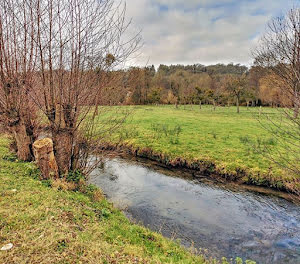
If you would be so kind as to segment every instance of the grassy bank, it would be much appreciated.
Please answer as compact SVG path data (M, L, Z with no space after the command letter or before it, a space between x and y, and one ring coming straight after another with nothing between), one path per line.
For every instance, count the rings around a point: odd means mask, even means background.
M33 178L36 170L33 164L16 161L8 151L8 138L1 136L0 141L0 248L4 245L10 243L14 245L12 249L5 251L0 251L0 263L115 263L206 263L202 257L194 256L173 242L145 228L130 223L120 211L115 209L104 199L95 199L91 192L82 193L78 192L60 191L49 187L47 183L43 183Z
M112 135L115 141L124 143L136 150L142 150L149 157L156 156L158 160L162 158L164 163L173 163L180 158L180 163L187 163L193 166L197 163L208 171L233 179L237 178L243 182L259 185L263 185L286 190L300 189L299 179L292 178L277 165L270 162L260 151L266 146L273 151L279 150L281 147L272 134L263 129L257 119L259 115L259 107L247 110L246 106L241 108L241 113L237 115L235 107L218 107L214 112L211 106L204 106L200 111L199 106L180 106L178 110L173 106L137 106L133 107L121 107L120 109L132 111L124 126ZM276 109L264 108L262 113L268 113L276 118L279 114ZM99 120L100 128L103 120Z

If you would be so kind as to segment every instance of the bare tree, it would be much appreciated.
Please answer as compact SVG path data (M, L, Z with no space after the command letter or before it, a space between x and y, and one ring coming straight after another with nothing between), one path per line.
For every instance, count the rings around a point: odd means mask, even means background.
M60 175L65 175L71 170L84 170L87 165L88 153L91 149L91 144L96 144L97 140L94 120L97 116L99 99L102 91L111 80L107 73L112 69L122 66L126 59L138 49L140 38L138 34L128 39L126 32L130 24L125 17L126 6L113 0L31 0L30 9L34 15L35 33L34 38L37 49L37 70L34 80L34 92L33 99L35 103L47 118L54 143L54 149ZM117 122L112 122L112 127L115 127Z
M35 64L36 47L33 38L35 31L32 14L27 7L27 1L23 0L4 0L0 2L0 116L2 121L7 129L14 137L17 147L18 158L22 160L32 160L32 144L35 138L34 128L36 127L36 121L35 108L31 105L30 96L29 94L32 86Z
M247 85L247 79L246 74L244 74L240 76L233 76L231 75L227 76L226 81L225 87L228 92L236 98L237 113L240 113L240 101L242 96L246 93Z
M264 68L273 77L268 81L272 81L272 86L276 87L285 98L281 103L284 108L278 109L278 115L273 116L265 114L265 120L260 122L267 130L271 131L272 135L276 138L281 147L277 150L266 148L265 152L269 158L287 170L288 175L300 176L300 120L299 116L300 98L300 8L295 7L285 15L274 19L268 24L267 31L261 39L257 48L253 53L255 60L255 64Z
M255 64L267 68L272 73L277 76L284 85L281 87L290 99L290 105L287 107L292 107L294 111L294 117L297 118L300 106L300 8L293 8L284 16L273 19L268 25L267 31L261 39L257 49L253 53L255 60Z

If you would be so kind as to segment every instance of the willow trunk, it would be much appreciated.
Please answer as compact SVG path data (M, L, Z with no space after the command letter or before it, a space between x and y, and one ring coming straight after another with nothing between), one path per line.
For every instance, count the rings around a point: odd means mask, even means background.
M57 164L58 168L59 174L62 177L67 175L70 169L71 160L72 154L72 150L73 134L66 130L61 130L54 133L53 132L53 137L54 151Z
M11 127L11 132L12 130L13 134L17 147L17 153L18 159L22 160L23 161L31 161L33 157L32 155L31 146L31 140L28 134L27 135L26 127L24 123L20 121L21 122L19 122Z

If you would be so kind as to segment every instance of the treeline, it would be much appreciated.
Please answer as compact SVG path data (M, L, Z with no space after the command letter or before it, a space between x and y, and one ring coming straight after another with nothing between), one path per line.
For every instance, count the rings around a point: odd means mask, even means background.
M134 105L147 104L200 104L225 105L240 104L252 106L279 106L286 105L286 99L275 78L267 69L260 66L254 66L250 68L243 65L230 63L226 65L220 64L205 66L201 64L187 65L160 65L157 70L152 66L140 68L138 67L133 67L126 70L113 72L116 81L113 87L107 87L107 89L118 90L117 93L111 93L111 97L102 98L101 104L130 104Z

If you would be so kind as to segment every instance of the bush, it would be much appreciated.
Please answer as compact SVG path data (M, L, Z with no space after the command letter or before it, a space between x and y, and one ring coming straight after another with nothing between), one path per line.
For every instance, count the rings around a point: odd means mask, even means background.
M70 171L67 176L66 178L67 182L73 182L77 184L79 184L80 181L83 180L85 181L85 176L78 170L74 171Z

